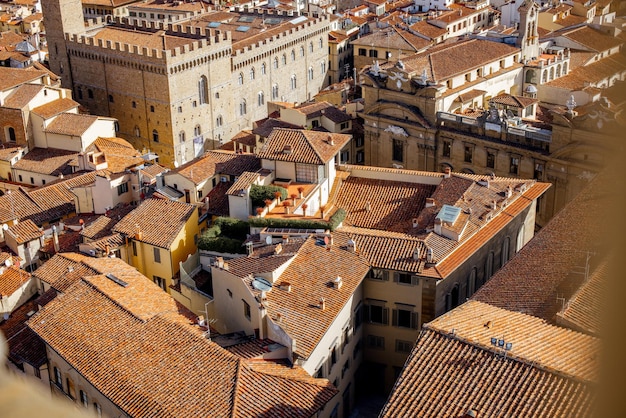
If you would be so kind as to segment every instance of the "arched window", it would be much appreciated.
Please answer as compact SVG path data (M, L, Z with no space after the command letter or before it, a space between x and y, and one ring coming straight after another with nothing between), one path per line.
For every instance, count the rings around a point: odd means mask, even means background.
M312 40L309 45L309 52L311 52L312 53L314 49Z
M152 131L152 135L153 141L158 143L159 141L159 134L157 130L156 129Z
M305 50L303 46L301 46L300 49L300 56L303 57L305 56Z
M556 76L557 78L561 76L561 64L558 64L556 70Z
M183 131L182 130L179 134L179 141L182 142L180 143L185 142L185 132Z
M266 74L266 65L267 64L263 63L261 65L261 74L264 75Z
M327 63L323 62L320 65L321 69L321 73L323 76L326 72L326 64Z
M313 80L314 76L314 74L313 67L309 67L308 72L308 76L309 80Z
M135 126L134 129L134 133L136 137L140 137L141 136L140 132L140 128L137 126Z
M221 127L223 124L223 119L221 115L218 115L217 119L216 117L216 125L217 127Z
M285 65L287 64L287 58L286 54L283 54L282 57L282 64Z
M291 60L294 61L295 61L296 55L294 50L292 50L291 53Z
M323 39L321 36L319 39L319 48L322 49L324 45Z
M489 279L490 279L493 273L493 269L494 253L490 252L486 260L485 265L485 271L484 282L485 282Z
M260 106L264 105L264 94L262 91L258 93L258 105Z
M194 137L199 137L201 134L201 127L200 125L196 125L194 128Z
M240 102L240 115L242 116L246 114L247 112L247 105L245 99Z
M501 261L501 265L503 266L508 262L509 258L510 242L510 238L506 237L503 242L502 246Z
M272 99L278 99L279 95L279 91L277 83L272 86Z
M79 99L83 99L83 93L81 88L79 87L77 87L77 95Z
M535 74L534 70L529 70L526 72L526 76L525 81L527 83L532 83L535 76Z
M291 76L291 89L294 90L297 88L297 81L296 76L295 74Z
M89 99L93 99L94 97L94 95L93 90L89 89L87 90L88 96Z
M563 74L564 76L567 75L567 69L568 65L566 61L564 64L563 62Z
M554 67L552 67L551 69L550 67L550 72L549 79L552 80L554 79Z
M522 224L519 230L517 235L515 253L519 252L524 245L525 244L524 240L525 232L525 226L526 225Z
M468 277L467 286L467 296L468 298L472 296L476 290L476 285L477 269L474 267L470 273Z
M274 60L274 68L277 69L279 64L278 57L275 57Z
M208 82L206 76L202 75L198 83L199 97L199 102L200 104L204 104L208 103Z
M241 73L239 73L238 78L238 85L243 85L243 79L244 81L243 74Z
M16 142L16 133L14 128L10 126L6 128L6 136L9 142Z
M255 70L256 69L252 68L250 70L250 80L254 80L255 78Z
M546 83L547 81L547 77L548 73L547 70L544 70L542 74L542 83Z

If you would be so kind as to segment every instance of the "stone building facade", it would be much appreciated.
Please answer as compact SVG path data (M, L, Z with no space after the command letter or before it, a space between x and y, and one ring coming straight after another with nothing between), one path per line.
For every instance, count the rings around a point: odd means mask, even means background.
M72 0L54 0L44 4L49 42L51 67L62 79L63 86L74 89L74 97L94 114L111 116L119 120L118 136L128 140L137 148L157 152L161 164L172 167L189 161L207 149L214 149L243 129L252 127L252 122L267 116L267 101L301 102L309 99L320 90L326 79L330 22L328 17L297 16L292 13L274 13L264 10L233 12L210 12L176 25L137 19L120 19L107 23L97 20L85 26L82 19L74 18L83 14L79 3Z

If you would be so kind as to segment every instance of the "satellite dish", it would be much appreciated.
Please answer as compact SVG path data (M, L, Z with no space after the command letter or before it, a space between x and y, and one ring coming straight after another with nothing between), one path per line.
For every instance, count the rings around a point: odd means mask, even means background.
M265 279L261 277L255 277L253 281L252 280L252 285L255 289L266 292L271 290L272 288L272 284L270 283Z
M9 226L6 224L2 224L2 229L5 231L9 229Z

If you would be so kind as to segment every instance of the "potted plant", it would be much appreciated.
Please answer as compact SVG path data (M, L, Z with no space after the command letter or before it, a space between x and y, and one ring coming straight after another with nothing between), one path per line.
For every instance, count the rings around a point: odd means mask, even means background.
M268 207L272 204L273 200L269 199L267 199L264 201L267 207Z
M256 209L257 217L260 217L264 210L264 208L258 207Z
M303 186L299 186L297 189L299 193L299 197L302 198L303 196L304 188Z
M291 206L291 202L287 200L286 200L282 202L282 204L285 209L285 213L288 214L289 214L289 206Z
M295 206L295 201L298 196L296 195L298 194L293 193L295 194L291 194L290 196L292 200L292 202Z
M306 216L306 210L308 207L308 206L306 203L301 205L303 212L303 216Z
M281 192L279 191L275 191L277 192L274 192L275 199L276 199L278 203L280 203L281 197Z

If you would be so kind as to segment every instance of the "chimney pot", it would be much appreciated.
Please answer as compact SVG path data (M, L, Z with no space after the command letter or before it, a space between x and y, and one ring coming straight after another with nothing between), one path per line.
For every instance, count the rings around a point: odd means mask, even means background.
M449 167L445 167L444 170L444 178L450 178L451 170Z

